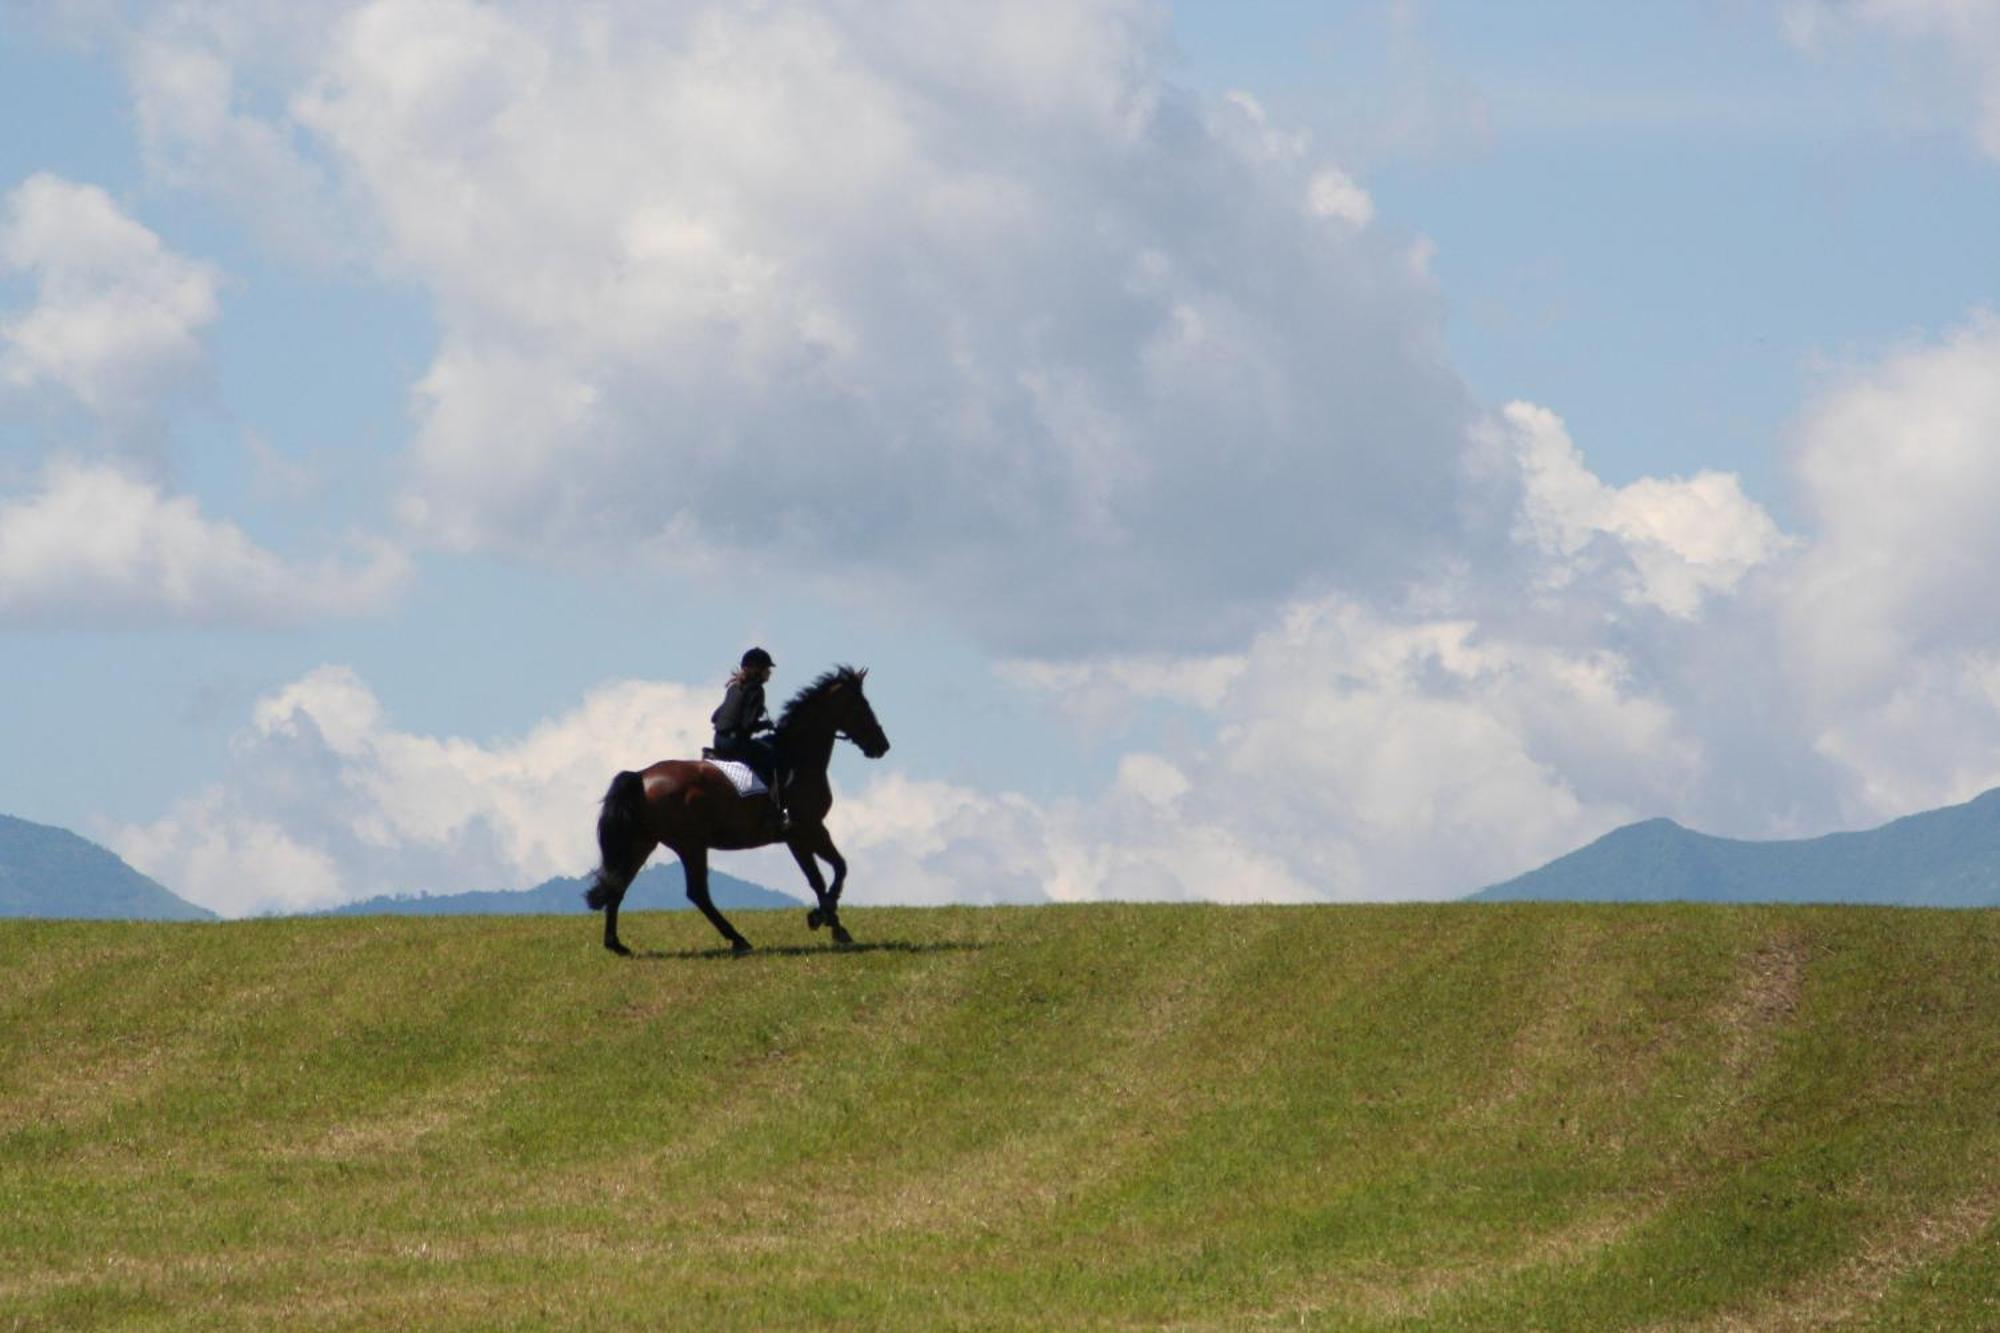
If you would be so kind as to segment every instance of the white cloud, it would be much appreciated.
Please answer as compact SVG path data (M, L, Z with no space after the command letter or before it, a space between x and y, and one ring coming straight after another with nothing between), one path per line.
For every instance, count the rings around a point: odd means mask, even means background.
M1180 767L1195 784L1179 804L1275 855L1318 894L1342 898L1432 897L1467 891L1559 853L1657 803L1679 800L1700 770L1699 747L1684 735L1668 704L1633 684L1627 662L1606 651L1575 653L1487 632L1470 621L1388 618L1342 599L1299 606L1251 647L1249 667L1221 707L1222 725L1212 752Z
M433 295L442 343L422 386L403 512L415 528L461 548L597 548L690 566L709 560L862 586L965 621L991 645L1044 655L1237 643L1304 585L1392 586L1448 547L1466 395L1445 361L1437 296L1400 239L1370 225L1367 192L1243 98L1209 104L1165 81L1165 12L1150 3L855 3L734 9L690 4L490 7L438 0L315 11L319 48L302 54L296 32L271 62L202 5L180 6L132 40L173 46L174 61L133 65L156 138L182 178L259 177L258 143L299 140L353 230L382 237L383 265ZM237 90L267 83L284 91L261 111Z
M1845 774L1851 823L1866 823L1966 800L2000 784L2000 641L1987 649L1926 655L1909 661L1885 689L1855 701L1849 708L1820 715L1814 750Z
M1281 856L1219 823L1166 817L1160 811L1143 820L1107 823L1104 812L1092 809L1082 818L1074 817L1056 839L1054 873L1047 892L1054 901L1136 900L1141 901L1294 902L1323 901L1328 895L1323 885L1299 880Z
M1189 783L1164 757L1128 756L1113 787L1090 799L1042 803L1014 793L986 793L946 783L912 780L891 770L841 794L828 823L851 867L847 901L856 905L1071 902L1112 900L1311 901L1323 895L1316 887L1298 881L1277 852L1246 843L1230 828L1178 810Z
M224 788L216 785L178 803L172 814L150 825L118 828L107 841L126 861L200 905L229 916L325 909L347 899L341 869L326 851L300 842L283 826L240 810Z
M994 670L1002 681L1042 695L1093 733L1113 733L1130 725L1139 703L1159 702L1211 710L1218 706L1247 663L1241 654L1170 657L1157 655L1137 657L1104 656L1063 661L1016 659L999 662Z
M202 381L208 366L200 332L218 317L217 276L208 266L174 254L149 230L123 213L103 190L45 173L32 176L8 194L0 221L0 276L12 271L31 278L36 293L29 309L0 318L0 389L56 388L106 425L116 440L155 431L169 403Z
M657 681L621 681L592 690L577 706L517 736L485 741L400 731L368 685L350 668L327 665L260 698L232 748L231 770L222 783L184 800L151 823L112 829L106 841L136 866L198 903L229 915L322 908L375 894L528 887L553 875L581 875L595 864L597 802L614 773L665 758L693 756L708 739L712 691ZM1051 812L1023 798L913 780L892 771L868 773L857 791L840 790L832 828L854 865L853 902L1045 901L1057 879ZM788 857L767 851L722 865L802 896L806 891Z
M693 752L707 739L710 700L678 685L632 680L592 690L577 707L518 736L488 743L399 731L366 683L349 668L328 665L260 699L233 749L231 771L222 785L174 806L156 822L113 830L108 842L136 866L192 900L228 915L319 907L375 894L526 887L556 874L581 875L594 864L597 803L615 771Z
M1992 569L2000 566L2000 536L1992 520L2000 501L2000 320L1982 312L1942 339L1901 350L1836 380L1801 419L1794 466L1815 535L1787 586L1782 621L1787 672L1796 682L1816 748L1849 772L1856 815L1896 814L1969 796L2000 780L2000 712L1990 685L2000 640L1990 589Z
M116 13L99 14L73 25L85 37L112 42L128 77L141 150L151 175L166 183L200 189L228 202L279 252L314 263L362 259L376 241L341 204L335 184L285 104L287 84L304 77L326 45L336 10L324 5L230 4L161 5L147 11L144 23L127 28Z
M1313 901L1451 896L1520 872L1634 817L1684 804L1704 772L1703 745L1668 703L1635 680L1629 662L1602 650L1573 651L1484 631L1473 622L1382 615L1346 599L1298 603L1234 662L1218 687L1179 698L1214 715L1213 736L1122 757L1114 783L1091 798L1044 804L886 778L839 807L834 817L868 856L857 860L858 903L882 893L890 900L946 901L972 896ZM1106 667L1015 672L1021 683L1046 687L1071 704L1080 678L1093 694L1152 697L1171 673Z
M1987 155L2000 159L2000 5L1990 0L1791 0L1783 12L1785 28L1795 43L1811 51L1838 39L1860 39L1869 29L1933 53L1944 68L1951 70L1973 106L1974 135Z
M1702 717L1683 715L1670 697L1673 663L1637 663L1605 648L1558 641L1570 624L1506 626L1505 618L1380 612L1351 599L1332 597L1296 604L1220 673L1197 661L1183 679L1155 664L1142 671L1111 664L1012 669L1013 677L1091 715L1119 713L1118 691L1135 700L1159 697L1162 682L1217 681L1176 699L1211 714L1213 735L1123 757L1114 785L1094 798L1045 809L1035 843L1052 857L1052 897L1126 896L1285 900L1440 897L1463 893L1531 867L1632 818L1688 807L1710 770Z
M1048 810L1024 797L1007 793L991 794L945 783L910 779L892 770L863 783L858 791L839 790L827 826L850 864L850 879L845 899L857 905L1032 902L1048 901L1055 872Z
M220 277L211 266L176 254L100 189L45 173L33 176L9 193L0 216L0 274L20 273L32 280L33 300L25 309L0 317L0 401L49 393L89 415L119 462L54 459L43 466L33 490L0 496L0 622L102 626L159 623L272 624L370 610L384 603L407 575L408 558L381 541L358 541L348 559L298 565L259 545L236 525L204 514L198 499L166 490L164 432L172 410L207 382L210 367L203 334L218 317Z
M1169 760L1159 755L1141 752L1124 755L1120 760L1115 787L1119 793L1128 794L1153 806L1170 806L1191 791L1192 784L1188 777Z
M1707 597L1732 592L1749 572L1773 560L1791 545L1767 513L1743 493L1737 475L1706 470L1689 479L1643 478L1621 488L1610 488L1589 471L1558 416L1533 404L1517 402L1504 407L1500 422L1486 425L1517 458L1525 485L1516 534L1557 561L1543 576L1559 587L1572 583L1589 564L1611 560L1625 601L1656 608L1681 619L1694 619Z
M407 572L407 562L397 551L378 545L365 549L356 563L297 568L256 543L234 524L206 517L193 497L165 495L156 485L113 466L57 462L45 470L38 492L12 498L0 496L0 624L128 625L150 623L288 623L318 614L344 614L374 609L398 589Z
M2000 320L1979 313L1964 327L1932 345L1904 349L1838 383L1809 409L1802 424L1794 465L1816 535L1802 566L1789 623L1799 666L1829 705L1895 677L1913 654L1980 643L1994 633L1987 579L2000 557L2000 535L1992 520L2000 494Z
M1314 175L1308 184L1308 208L1315 216L1335 219L1357 227L1364 227L1374 219L1374 208L1372 200L1365 190L1338 168L1327 168Z

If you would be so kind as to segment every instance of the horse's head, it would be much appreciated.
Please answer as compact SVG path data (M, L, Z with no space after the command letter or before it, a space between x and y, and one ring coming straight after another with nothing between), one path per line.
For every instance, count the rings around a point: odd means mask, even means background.
M867 669L850 670L835 690L837 698L836 735L855 743L869 759L881 758L890 748L890 743L865 696L863 688Z
M780 736L835 736L853 742L868 758L880 758L891 746L864 693L866 670L843 666L828 672L804 688L787 706L779 723Z

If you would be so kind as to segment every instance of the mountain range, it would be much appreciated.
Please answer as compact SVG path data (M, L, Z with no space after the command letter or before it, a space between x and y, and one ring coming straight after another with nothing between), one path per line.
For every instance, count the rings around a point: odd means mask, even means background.
M556 877L530 889L511 891L476 891L436 895L380 896L332 908L324 915L490 915L588 914L582 898L588 878ZM625 907L634 910L693 910L685 895L683 868L677 860L650 865L635 878L625 900ZM709 875L711 898L720 910L805 907L805 901L711 869Z
M216 921L216 914L183 899L136 870L112 852L68 830L0 815L0 918L69 918ZM377 897L331 909L328 915L584 914L584 878L557 877L525 890ZM633 909L692 909L685 896L682 866L676 861L651 865L636 878L625 902ZM805 901L711 869L711 896L722 910L805 907Z
M1663 818L1627 825L1538 869L1470 895L1475 901L1545 900L1839 903L1950 907L2000 906L2000 788L1962 804L1907 816L1875 829L1796 840L1750 841L1705 835Z

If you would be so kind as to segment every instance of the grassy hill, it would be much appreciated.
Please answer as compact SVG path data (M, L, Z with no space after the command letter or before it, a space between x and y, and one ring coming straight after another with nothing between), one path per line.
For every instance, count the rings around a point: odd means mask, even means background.
M650 956L610 959L586 922L559 918L278 919L206 925L0 922L0 1326L484 1327L559 1322L614 1326L1609 1328L2000 1327L2000 913L1860 909L1458 904L1351 908L1106 907L849 912L861 949L828 952L794 912L739 916L760 954L716 957L707 924L682 912L637 914L627 936Z

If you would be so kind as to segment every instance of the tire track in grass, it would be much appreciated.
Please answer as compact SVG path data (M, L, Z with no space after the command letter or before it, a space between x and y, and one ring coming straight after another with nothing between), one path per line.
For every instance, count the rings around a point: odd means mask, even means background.
M1285 927L1281 919L1246 916L1209 918L1187 932L1232 929L1227 946L1210 941L1210 950L1180 947L1179 938L1156 941L1146 966L1099 991L1107 1000L1089 1015L1093 1030L1052 1083L1053 1093L1008 1131L951 1159L949 1164L883 1193L836 1192L825 1200L835 1226L891 1233L957 1233L1001 1237L1048 1225L1056 1213L1086 1200L1154 1153L1174 1150L1202 1089L1190 1086L1187 1068L1176 1058L1191 1038L1206 1030L1233 992L1229 976L1216 976L1213 951L1250 952Z
M1569 1281L1501 1294L1466 1308L1494 1323L1535 1310L1564 1309L1572 1322L1672 1330L1831 1326L1859 1315L1897 1275L1935 1258L1914 1258L1899 1237L1960 1234L1957 1226L1935 1226L1922 1219L1965 1219L1957 1204L1929 1207L1902 1177L1894 1124L1841 1111L1859 1091L1924 1098L1926 1089L1900 1087L1896 1054L1864 1036L1904 991L1899 959L1881 949L1940 943L1943 922L1864 909L1746 909L1759 931L1741 957L1731 993L1698 1021L1715 1037L1714 1069L1675 1132L1660 1143L1670 1194L1653 1220ZM1870 1176L1884 1171L1899 1222L1869 1221ZM1910 1165L1926 1164L1938 1127L1918 1121L1907 1127L1924 1142ZM1974 1202L1972 1227L1991 1225L1992 1206ZM1863 1149L1852 1138L1857 1128L1878 1141ZM1991 1156L1959 1147L1950 1152L1983 1162ZM1914 1032L1904 1044L1938 1050ZM1952 1068L1948 1062L1923 1067L1926 1077ZM1856 973L1871 979L1865 988L1852 985Z
M964 1245L997 1235L1023 1216L1035 1217L1062 1191L1056 1181L1074 1172L1100 1100L1074 1097L1079 1080L1116 1099L1127 1080L1112 1070L1131 1033L1170 1024L1176 989L1189 989L1200 970L1200 951L1135 947L1119 953L1108 940L1090 963L1054 970L1042 954L1050 944L1075 945L1062 931L1049 938L1042 919L1022 914L1006 943L939 973L929 993L912 990L875 1048L821 1071L823 1099L851 1113L825 1157L770 1161L765 1169L790 1173L775 1192L796 1202L813 1234L836 1238L849 1247L894 1247L919 1236ZM751 1131L788 1142L787 1108L763 1100ZM1005 1124L990 1121L995 1105L1010 1111ZM969 1051L981 1051L986 1058L967 1065Z
M1339 1313L1366 1319L1424 1324L1435 1319L1480 1324L1478 1310L1524 1282L1545 1285L1627 1243L1670 1209L1688 1186L1686 1161L1706 1159L1705 1146L1730 1111L1740 1106L1770 1058L1782 1029L1797 1009L1808 952L1797 931L1758 932L1747 940L1719 995L1706 1004L1703 1018L1666 1029L1667 1040L1646 1040L1629 1050L1639 1072L1615 1081L1626 1106L1676 1090L1662 1085L1672 1061L1690 1042L1713 1040L1719 1047L1712 1078L1681 1154L1665 1153L1639 1177L1623 1181L1610 1201L1583 1196L1570 1216L1555 1226L1526 1232L1502 1254L1410 1273L1399 1282L1380 1279L1339 1283L1319 1296L1302 1298L1274 1319ZM1498 1095L1475 1119L1506 1130L1492 1115L1495 1107L1522 1106L1545 1082L1524 1075L1522 1054L1542 1050L1589 1053L1582 1026L1543 1018L1526 1025L1510 1049L1514 1056L1494 1084ZM1548 952L1555 960L1542 995L1553 1004L1564 990L1577 994L1599 969L1629 976L1629 962L1606 948L1605 933L1571 931Z
M682 996L681 1022L705 1024L699 1053L682 1053L699 1064L674 1081L682 1097L657 1138L638 1145L623 1142L571 1165L560 1176L528 1187L535 1207L558 1208L589 1200L610 1228L665 1225L695 1245L758 1250L778 1246L777 1224L796 1226L803 1190L795 1179L773 1184L771 1164L753 1172L739 1159L743 1143L758 1136L783 1142L810 1112L815 1098L840 1082L838 1071L850 1061L872 1062L877 1052L920 1046L952 1007L969 962L984 940L956 949L771 954L715 961L664 957L655 961L698 983ZM612 1017L643 1021L660 1017L656 1001ZM783 991L753 983L788 976Z
M1148 1291L1148 1317L1170 1323L1184 1317L1190 1301L1238 1311L1229 1318L1247 1322L1287 1303L1282 1292L1299 1290L1301 1258L1294 1229L1355 1185L1350 1174L1397 1170L1372 1103L1397 1097L1393 1071L1426 1057L1410 1047L1367 1036L1374 1029L1401 1030L1425 1020L1407 1000L1439 967L1449 967L1486 932L1426 913L1395 949L1381 947L1393 917L1374 908L1333 911L1266 909L1273 924L1255 939L1209 960L1218 980L1213 1001L1183 1042L1176 1064L1200 1071L1196 1086L1182 1093L1173 1133L1145 1140L1120 1172L1055 1220L1096 1265L1069 1280L1080 1297L1112 1300L1120 1289ZM1322 1267L1304 1276L1306 1288L1325 1288ZM1339 1282L1345 1286L1361 1263L1346 1263ZM1337 1174L1323 1178L1319 1168L1331 1160Z
M1742 1330L1830 1329L1864 1320L1897 1281L1928 1266L1945 1261L1986 1234L2000 1218L2000 1185L1988 1185L1928 1210L1910 1213L1864 1237L1857 1248L1829 1271L1807 1277L1766 1296L1710 1318L1657 1325L1661 1333L1738 1333Z
M1599 995L1600 977L1624 978L1630 931L1601 917L1558 921L1552 914L1515 911L1502 920L1507 958L1532 960L1535 985L1514 1002L1522 1017L1504 1043L1503 1058L1482 1063L1475 1048L1466 1050L1457 1083L1470 1089L1463 1105L1448 1111L1433 1141L1411 1142L1401 1159L1409 1165L1384 1164L1391 1171L1426 1171L1431 1158L1451 1155L1454 1143L1500 1138L1520 1132L1514 1116L1532 1111L1535 1099L1579 1053L1595 1061L1605 1053L1582 1039L1589 1028L1629 998L1622 993ZM1497 1256L1468 1255L1440 1263L1399 1269L1378 1260L1344 1272L1316 1274L1295 1288L1287 1300L1258 1316L1268 1324L1343 1318L1372 1324L1410 1322L1425 1325L1456 1300L1521 1274L1579 1263L1626 1238L1659 1210L1661 1201L1646 1194L1622 1193L1608 1202L1583 1198L1555 1225L1523 1232L1517 1219L1509 1228L1509 1247ZM1653 1075L1622 1083L1641 1092L1651 1088ZM1579 1009L1576 998L1588 995L1592 1004ZM1642 932L1656 923L1640 920ZM1563 927L1549 939L1549 926Z

